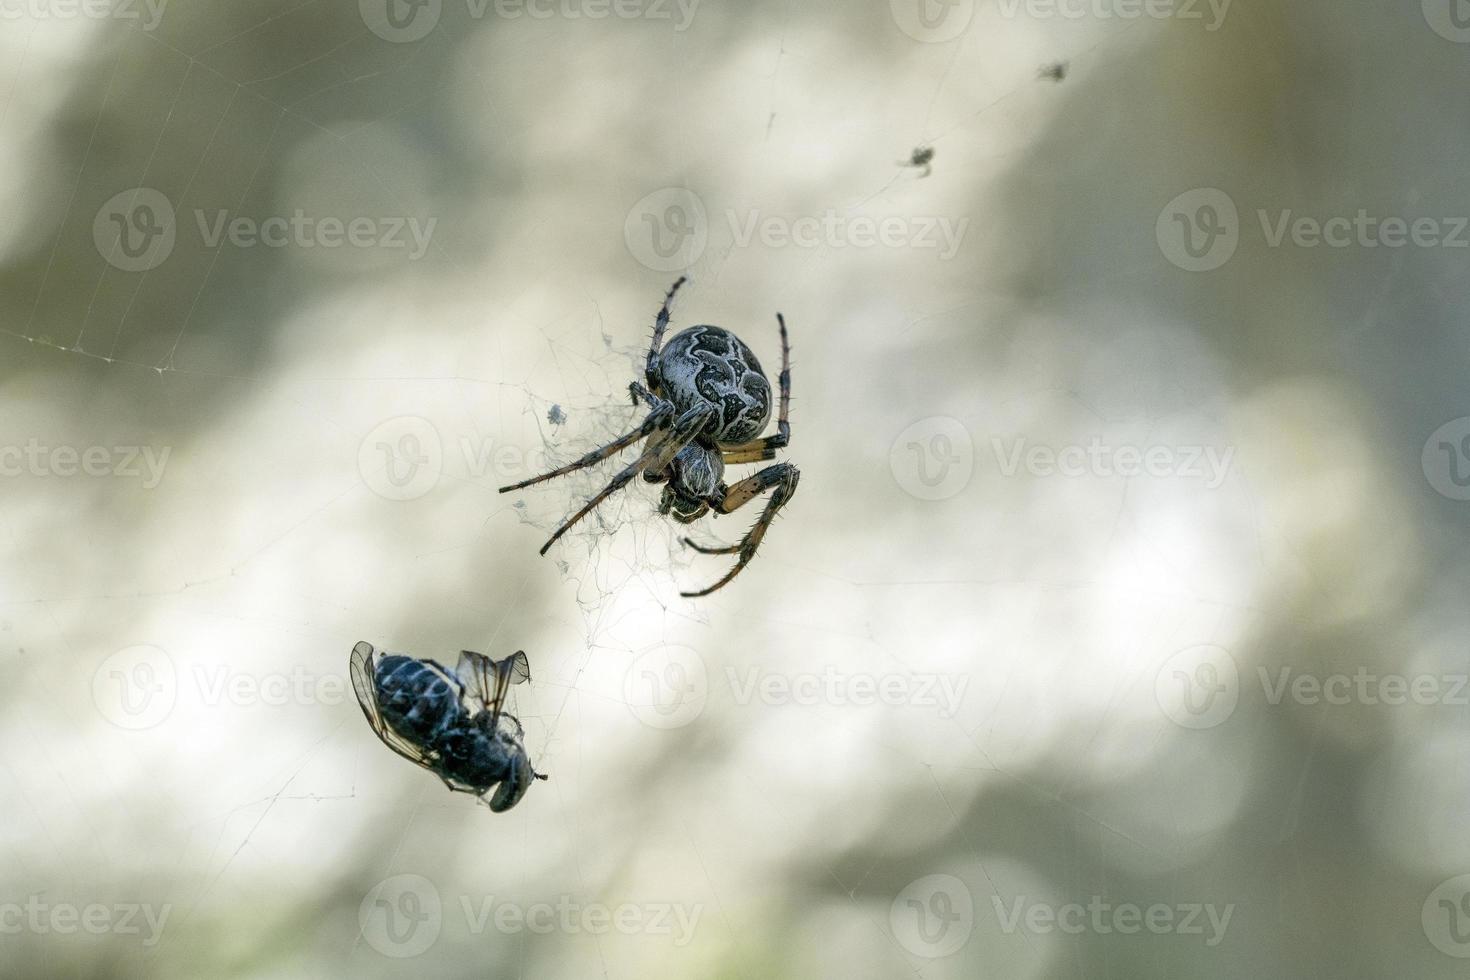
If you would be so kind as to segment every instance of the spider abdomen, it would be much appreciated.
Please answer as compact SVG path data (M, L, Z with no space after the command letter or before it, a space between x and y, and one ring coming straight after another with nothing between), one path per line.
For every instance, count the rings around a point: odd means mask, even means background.
M769 419L772 405L771 387L755 355L748 346L731 332L715 326L700 325L685 329L669 339L658 356L657 372L662 394L681 412L706 404L715 407L715 415L702 434L717 444L731 445L750 441L760 435Z

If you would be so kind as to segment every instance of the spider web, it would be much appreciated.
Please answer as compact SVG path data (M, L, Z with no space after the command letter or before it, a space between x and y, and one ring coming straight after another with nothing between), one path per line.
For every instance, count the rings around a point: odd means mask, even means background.
M342 672L353 641L443 658L462 645L498 656L525 646L534 679L512 693L536 766L553 775L498 822L421 774L394 769L349 703L300 709L282 733L265 710L180 707L179 728L58 748L28 733L42 796L23 801L53 853L25 863L16 880L44 879L49 856L83 892L142 880L180 906L161 961L249 960L248 944L227 943L237 913L283 882L322 879L302 903L266 915L250 941L292 935L319 904L337 937L353 934L358 897L377 879L422 867L444 893L580 894L700 897L723 931L698 952L754 977L782 943L813 944L809 925L763 915L752 893L772 877L863 938L854 944L896 973L940 976L893 939L886 899L932 865L962 866L978 900L1042 883L1033 865L980 858L1007 843L990 838L941 861L939 842L971 825L979 786L1022 813L1042 813L1078 850L1059 866L1086 883L1109 870L1078 855L1119 850L1122 864L1178 868L1197 853L1125 807L1081 762L1036 778L1016 715L1048 694L1088 705L1066 745L1135 777L1116 757L1166 740L1107 726L1132 708L1144 655L1113 649L1116 685L1091 702L1065 674L1093 650L1073 650L1045 675L1011 662L977 667L987 698L968 715L934 722L740 705L730 666L812 670L834 661L877 674L916 675L948 661L908 639L909 624L969 605L966 625L1017 621L1014 606L1111 625L1106 604L1163 588L1136 567L1178 556L1139 529L1126 491L1098 516L1127 558L1096 574L1030 566L983 576L970 564L932 567L898 528L894 556L866 552L859 534L822 516L871 519L874 508L843 505L840 477L863 479L836 447L853 436L821 408L842 389L803 349L839 356L833 336L852 329L856 354L899 314L908 336L942 338L967 327L974 297L905 298L876 316L831 299L857 326L838 325L820 303L841 250L825 245L778 259L738 245L717 220L669 327L735 322L771 367L775 309L785 308L796 348L793 460L811 459L807 487L729 599L690 605L674 593L720 575L722 558L693 559L639 481L601 505L542 559L532 559L541 539L637 451L550 483L501 497L502 474L482 466L485 444L519 450L516 479L569 460L635 426L645 411L626 403L668 275L591 253L584 268L613 267L597 281L518 258L517 241L559 240L578 217L580 168L557 131L576 124L571 109L519 116L495 39L386 47L319 3L294 1L182 16L176 33L101 33L81 45L101 95L77 85L69 107L81 165L50 187L54 234L6 289L4 326L18 371L102 391L37 396L79 439L137 439L154 414L200 465L225 469L166 498L172 520L151 517L118 548L127 561L26 583L10 603L31 648L53 645L89 668L118 633L164 637L184 670L211 663ZM163 183L178 207L203 195L234 212L270 211L283 154L310 175L314 151L336 150L337 176L412 214L455 200L405 164L431 169L433 153L399 154L428 108L443 102L509 137L472 147L525 182L442 223L418 278L366 275L357 256L297 268L217 250L128 276L87 251L94 207L113 192ZM1050 103L1141 44L1133 27L1029 39L1009 56L971 33L900 63L914 77L846 139L864 158L816 195L823 208L881 215L954 187L970 167L1001 169L1028 153ZM763 94L732 125L769 160L820 159L803 129L833 106L802 103L814 76L832 66L809 11L776 4L730 72ZM639 709L622 678L640 658L681 643L704 647L708 731L646 739L616 734ZM403 415L426 419L444 441L440 484L419 501L384 501L367 492L351 458L374 423ZM1185 599L1133 608L1150 648L1251 636L1261 615L1249 591L1190 581ZM149 872L98 814L120 805L134 831L150 811L137 797L153 786L189 831L182 847L145 841ZM97 172L121 92L151 95L139 166L125 176ZM27 73L59 81L73 52L37 52L38 26L21 43L0 123L20 127ZM1177 422L1176 412L1100 408L1075 391L1061 391L1067 421L1149 433ZM986 422L1041 410L1069 379L1040 365L1009 397L985 400ZM810 763L808 795L783 758L806 751L835 768L850 753L870 754L873 799L852 807L854 786ZM730 782L753 804L739 813L768 838L745 842L750 869L724 856L742 822L724 820L700 797ZM640 90L676 148L699 144L685 97ZM521 976L585 961L522 937L499 964ZM279 282L282 295L259 301L278 328L267 340L241 329L240 293ZM761 194L677 167L665 182L700 186L716 211ZM207 549L188 540L211 524L207 499L254 498ZM1055 954L1024 935L985 938L1020 971ZM602 976L623 975L636 953L594 936L587 959ZM443 955L484 960L486 942L446 926ZM68 776L87 755L122 774L84 791ZM12 538L28 542L47 528L31 501L7 520ZM202 751L175 769L161 762L182 731L201 731ZM58 682L29 682L75 721L91 717ZM662 845L677 867L698 869L698 892L637 850ZM1198 351L1165 350L1165 376L1198 369ZM896 163L919 145L937 150L929 177ZM507 243L480 240L473 221L497 219L514 232ZM66 848L85 838L84 860L114 874L87 880ZM904 842L875 847L912 810L924 811ZM1061 88L1034 77L1043 61L1072 64ZM1063 147L1058 167L1087 167L1087 148ZM669 49L670 64L697 78L697 56ZM390 971L358 942L353 966ZM137 76L139 58L155 58L167 80ZM1213 830L1198 813L1177 812L1179 828ZM864 94L884 93L892 78L861 75ZM589 47L589 76L616 59ZM51 805L82 814L51 829ZM647 155L618 161L631 175L652 164ZM931 623L929 644L960 641ZM1048 639L1063 648L1076 637L1060 627ZM1250 740L1223 745L1238 761Z

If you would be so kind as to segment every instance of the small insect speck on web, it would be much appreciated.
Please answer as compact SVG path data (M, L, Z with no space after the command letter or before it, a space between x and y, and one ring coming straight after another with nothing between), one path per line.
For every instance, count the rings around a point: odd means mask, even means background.
M935 151L932 146L923 145L913 148L909 160L899 162L900 166L921 168L920 178L929 176L932 171L932 162L935 156Z
M547 419L550 424L555 425L560 425L564 423L567 418L566 414L559 404L553 404L547 414Z
M1069 69L1069 62L1059 61L1042 66L1038 70L1037 78L1060 82L1064 80Z

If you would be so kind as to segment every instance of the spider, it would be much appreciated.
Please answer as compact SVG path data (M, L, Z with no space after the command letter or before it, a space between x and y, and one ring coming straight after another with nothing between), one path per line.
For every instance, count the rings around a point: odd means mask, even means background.
M932 171L932 162L936 153L932 146L922 145L913 149L908 160L899 162L900 166L917 168L921 170L920 179L929 176Z
M704 590L680 592L685 597L703 597L726 585L751 561L773 519L794 494L799 480L799 468L787 462L775 463L730 486L722 481L725 465L769 461L789 443L790 353L784 316L777 314L782 346L777 433L759 438L771 415L771 387L753 351L734 334L717 326L697 325L678 332L660 348L670 317L670 304L687 277L681 277L671 286L657 315L645 372L646 386L635 381L628 386L633 405L643 402L651 409L639 427L571 463L531 479L499 489L501 493L514 491L593 465L644 439L641 454L554 532L540 550L542 556L572 526L641 473L647 483L664 485L659 511L687 525L712 510L716 516L731 513L763 493L772 491L761 515L738 545L706 548L685 537L683 542L702 554L738 554L737 562L726 575Z
M1056 82L1064 81L1069 68L1069 62L1059 61L1039 67L1037 77L1041 79L1050 80Z

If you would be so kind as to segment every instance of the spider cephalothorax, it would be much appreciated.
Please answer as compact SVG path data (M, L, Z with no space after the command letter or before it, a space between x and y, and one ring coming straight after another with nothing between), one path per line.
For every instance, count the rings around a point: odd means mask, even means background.
M739 555L736 566L713 586L684 596L703 596L727 584L752 559L771 521L795 492L799 470L790 463L776 463L729 487L723 481L724 465L768 461L790 441L788 415L790 395L789 345L783 316L777 314L783 348L777 434L759 438L771 415L772 388L752 350L730 331L710 325L690 326L661 345L670 317L670 302L685 280L681 277L670 289L657 316L645 372L646 386L635 381L628 388L635 405L641 400L651 411L639 427L572 463L532 479L501 488L501 493L516 490L596 463L644 439L642 454L552 534L541 553L602 501L641 473L647 482L665 484L659 511L687 524L708 513L728 514L768 490L773 491L760 518L738 545L710 549L685 541L701 553Z

